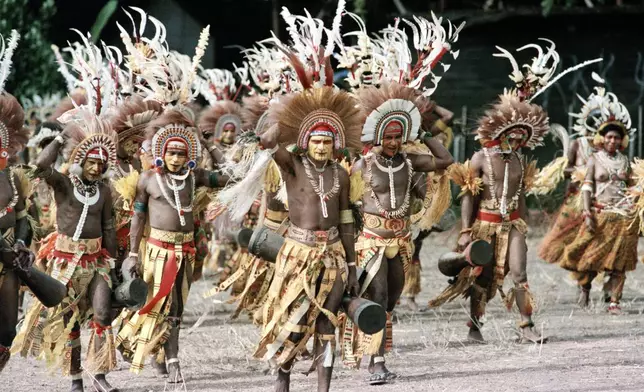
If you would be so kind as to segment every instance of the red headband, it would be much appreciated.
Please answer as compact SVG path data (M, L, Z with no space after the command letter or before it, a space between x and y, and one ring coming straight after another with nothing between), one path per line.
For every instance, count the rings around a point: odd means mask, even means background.
M108 154L106 149L100 147L96 147L92 149L86 154L86 159L88 158L99 159L104 162L108 162Z

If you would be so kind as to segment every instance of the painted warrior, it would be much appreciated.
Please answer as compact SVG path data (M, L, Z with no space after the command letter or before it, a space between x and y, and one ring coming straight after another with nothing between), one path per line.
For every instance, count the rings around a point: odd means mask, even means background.
M24 127L24 113L22 108L15 97L4 91L4 86L11 62L11 58L19 37L17 31L13 30L9 40L0 53L0 63L2 67L0 71L0 126L0 373L10 358L10 348L14 340L18 315L20 281L13 269L19 268L24 269L29 267L34 255L26 247L30 243L32 232L28 220L25 199L25 188L17 171L8 167L9 159L23 149L29 139L29 130Z
M273 124L261 137L261 145L265 148L257 154L271 154L279 167L286 187L290 222L284 243L279 252L275 266L276 270L263 309L263 329L255 357L262 358L278 368L276 391L288 391L290 386L290 373L297 355L303 353L310 338L314 338L314 362L310 371L317 369L319 392L329 391L335 353L335 333L337 325L337 314L346 288L355 295L358 287L355 266L353 214L349 207L349 175L333 158L344 155L347 147L358 149L361 121L357 103L351 96L334 88L329 56L333 49L333 38L328 41L326 51L312 49L322 47L322 35L312 36L308 25L322 23L309 17L298 19L288 17L287 21L303 46L288 47L275 39L274 44L287 53L303 87L303 91L281 97L269 109L269 124ZM298 59L298 52L304 45L307 54L317 57L306 62L313 67L307 70ZM340 36L335 28L329 35L333 37ZM340 18L344 8L340 7L336 17ZM251 203L257 195L246 196ZM339 28L339 21L333 25ZM282 15L290 15L287 10Z
M548 186L543 187L547 193L556 187L557 179L565 177L568 181L566 195L555 222L547 235L543 239L539 252L539 257L550 263L560 263L564 260L565 248L577 237L584 220L583 213L583 197L580 191L586 172L587 163L594 149L593 138L601 121L601 107L606 106L608 98L604 88L600 86L585 100L579 113L569 113L577 119L573 127L579 137L572 141L566 157L558 158L558 160L563 160L562 164L558 164L557 160L543 169L539 175ZM589 290L591 282L586 280L591 276L589 274L572 272L572 274L579 282L580 294L578 302L580 306L585 307L589 305ZM601 82L600 77L593 72L593 79ZM560 166L566 167L560 175ZM537 184L541 179L537 179L534 188L538 188Z
M149 124L146 132L151 145L156 168L142 173L137 186L130 240L131 248L128 259L124 262L123 273L135 275L139 269L149 288L148 300L119 333L117 341L132 358L131 371L138 373L142 370L146 354L157 354L163 347L172 383L182 381L178 357L179 326L193 277L201 274L201 266L195 263L193 202L196 188L201 186L218 187L225 185L226 177L196 167L201 151L201 146L193 123L178 111L169 110ZM150 230L143 253L139 257L139 249L145 225L149 219ZM162 339L152 339L160 335Z
M432 22L418 17L412 25L415 33L413 39L419 52L418 63L412 63L410 57L404 57L409 52L407 34L395 24L376 43L369 38L360 19L352 15L362 29L358 32L359 44L351 48L342 47L340 58L347 58L340 62L352 70L348 83L356 88L354 92L361 106L365 120L361 138L364 156L352 165L352 194L359 195L364 227L355 245L357 262L362 269L360 293L384 307L390 315L398 301L405 285L409 296L417 294L420 284L419 264L414 267L416 282L406 282L406 274L410 274L413 253L412 230L412 201L415 196L424 202L427 190L424 173L445 170L453 161L451 155L434 136L448 127L441 121L436 121L435 105L429 98L440 79L432 69L450 49L451 43L456 41L462 26L447 33L441 25L441 20L435 17ZM383 384L397 376L386 368L384 354L391 345L391 321L384 330L376 335L364 335L346 318L344 329L343 358L345 363L358 366L363 355L370 355L369 384ZM427 207L434 202L433 213L421 211L420 215L441 215L450 204L449 179L445 176L442 189L428 194ZM433 32L424 37L419 36L416 22ZM388 57L398 60L384 65L372 59ZM432 82L432 88L424 89L420 87L425 79ZM428 36L439 37L444 41L429 43ZM442 211L438 212L440 200Z
M602 271L610 277L603 289L611 296L608 311L612 314L620 314L621 310L619 305L627 272L635 270L637 263L638 223L637 210L633 202L633 198L627 188L634 183L631 166L627 156L621 152L628 146L629 136L635 131L631 127L630 115L625 107L614 94L606 92L602 82L587 102L598 104L599 114L592 144L598 150L592 154L586 165L586 173L581 189L583 205L583 213L578 223L581 227L566 245L559 266L572 271L582 291L580 301L583 306L588 306L592 280Z
M535 331L532 319L533 299L529 288L526 270L527 258L527 248L525 237L527 230L525 196L533 184L537 166L534 161L528 165L520 152L522 148L533 149L542 144L543 136L551 129L546 113L541 106L531 103L533 99L566 73L598 60L588 61L567 70L552 78L557 68L559 57L552 42L546 40L552 45L546 51L534 43L518 49L538 48L538 56L533 59L533 63L523 67L525 75L519 68L514 58L508 51L497 47L502 53L494 55L508 58L514 68L509 78L515 82L516 88L501 95L499 101L480 119L476 134L484 149L475 153L471 160L462 165L455 166L452 172L452 179L462 188L461 215L462 228L457 248L462 251L475 239L485 240L493 245L495 261L492 268L465 269L453 285L442 293L439 298L430 302L430 306L435 306L464 292L470 297L469 340L484 341L481 332L481 319L485 312L485 305L499 290L509 309L515 299L521 318L520 324L521 342L545 342L544 338ZM504 278L509 273L515 286L506 297L502 289Z
M92 329L85 368L94 374L96 389L113 390L105 378L105 374L114 368L116 360L111 324L111 288L115 281L114 262L110 255L116 255L116 239L112 214L112 200L109 186L101 181L116 164L116 136L107 122L89 112L78 112L79 120L68 123L63 132L48 145L37 160L37 176L45 180L53 189L57 207L56 214L57 230L45 239L38 256L47 259L48 273L68 287L68 295L59 306L44 314L41 303L35 303L29 312L13 350L24 356L44 354L50 364L56 364L64 374L72 377L72 391L82 391L83 387L81 361L80 326L89 320ZM64 146L63 154L69 157L69 175L63 175L51 167Z

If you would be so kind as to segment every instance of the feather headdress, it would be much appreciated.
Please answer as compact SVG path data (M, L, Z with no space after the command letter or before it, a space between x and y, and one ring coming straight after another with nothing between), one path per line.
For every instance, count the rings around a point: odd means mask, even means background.
M117 163L117 157L116 153L118 137L107 120L96 115L96 113L88 107L82 107L75 111L74 120L66 123L64 131L68 136L62 151L63 156L67 161L69 165L69 172L74 175L81 176L83 162L88 158L96 158L105 161L104 173L104 177L110 177Z
M581 136L592 136L601 131L611 124L615 125L623 131L623 137L631 134L636 130L631 128L632 125L630 115L627 109L618 99L615 94L605 91L605 81L593 71L592 78L599 84L593 89L595 90L589 97L585 99L578 95L578 97L582 103L579 113L568 113L577 120L572 128Z
M241 106L233 101L227 100L223 100L214 103L213 105L202 112L198 123L199 129L206 138L213 136L215 140L219 140L226 125L231 124L234 126L236 135L242 130L241 110Z
M302 90L302 86L285 53L277 48L270 48L259 42L255 47L243 51L248 68L248 74L254 85L258 89L263 93L270 97Z
M130 139L139 145L145 138L145 129L150 121L154 120L163 112L163 108L158 102L150 100L146 101L142 98L137 96L133 96L117 107L115 111L115 115L110 119L113 128L119 137L119 143L122 143Z
M0 49L0 169L4 169L8 163L8 159L18 153L26 144L29 138L29 129L24 127L24 111L20 104L14 96L4 91L4 86L11 69L12 57L17 45L20 36L16 30L12 30L10 40L5 44L4 38L0 35L1 46Z
M199 93L207 100L210 105L213 105L217 102L223 100L230 100L234 101L239 90L235 76L231 71L224 69L202 69L197 81Z
M21 99L22 106L24 110L26 120L30 125L35 127L40 123L47 120L51 116L59 102L61 101L62 97L59 93L48 95L43 96L35 95L30 98L25 98Z
M539 44L528 44L517 49L517 52L531 48L537 51L537 56L532 58L532 62L519 67L518 63L512 54L507 50L497 46L499 53L492 54L495 57L503 57L510 61L512 68L512 73L508 76L515 84L515 88L510 92L526 100L531 101L559 80L560 78L569 73L575 71L588 65L602 61L602 58L589 60L567 69L555 76L560 59L558 52L556 51L554 42L545 38L538 38L550 44L545 50Z
M51 141L57 136L61 133L62 129L61 123L45 121L38 124L32 136L26 146L32 148L41 147L47 143Z
M142 21L138 29L130 15L134 28L134 40L120 24L121 37L127 50L126 63L127 68L137 76L135 87L149 100L155 100L160 103L166 108L186 104L194 98L197 93L194 89L197 71L209 40L209 26L205 27L200 34L195 53L190 62L185 61L184 56L169 50L166 40L165 28L161 22L137 8L131 8L142 15ZM154 36L150 38L142 36L148 19L155 25L156 29Z
M269 99L262 95L257 94L252 96L244 97L242 100L243 104L241 113L242 125L242 129L252 131L259 136L265 129L269 105Z
M483 145L488 147L497 142L500 136L506 132L513 129L523 129L526 133L526 138L524 142L524 146L532 149L543 144L543 138L550 128L549 119L546 112L541 106L524 101L516 95L507 93L499 96L499 102L493 105L491 109L486 111L484 116L479 119L476 138Z
M432 112L434 104L417 90L397 83L385 83L378 87L373 86L358 89L355 93L366 117L362 131L361 142L371 145L381 145L385 128L394 121L402 126L403 143L416 140L424 117L429 116Z
M169 143L175 141L179 141L185 145L188 156L187 166L191 170L195 168L201 156L201 145L194 123L184 114L179 110L169 109L153 121L149 122L145 132L147 142L149 142L153 160L158 171L164 166L164 155Z
M335 151L343 154L345 148L360 149L360 137L363 120L356 101L352 96L345 92L336 90L330 87L321 87L307 90L282 97L276 102L272 104L269 110L269 124L278 124L280 131L280 143L293 144L296 152L305 151L308 147L308 141L311 131L318 125L323 124L333 132L335 137Z

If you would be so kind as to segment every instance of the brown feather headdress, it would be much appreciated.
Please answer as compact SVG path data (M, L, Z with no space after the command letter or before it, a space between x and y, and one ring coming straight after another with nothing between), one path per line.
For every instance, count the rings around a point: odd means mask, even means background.
M24 127L24 113L22 107L16 98L12 95L5 92L0 95L0 161L5 160L21 151L27 143L29 139L30 133L29 129Z
M435 104L418 89L411 88L395 82L390 83L384 82L380 87L373 86L357 89L355 93L363 111L363 115L366 119L362 131L361 142L379 146L386 126L393 121L397 121L403 125L403 142L412 141L416 139L421 129L429 129L434 120L433 111Z
M548 116L544 109L540 106L523 100L519 96L512 94L504 94L499 96L499 102L494 104L492 108L486 111L484 116L479 119L476 138L484 146L489 146L490 143L495 141L503 134L512 129L520 128L527 131L527 137L523 146L532 149L543 144L542 142L545 135L550 129Z
M0 34L0 40L2 43L0 50L0 169L4 169L8 163L9 159L22 150L28 141L29 135L29 130L24 127L24 111L21 105L13 95L9 94L4 91L4 86L11 69L12 57L17 45L20 36L16 30L13 30L7 43Z
M138 96L133 96L117 107L115 115L110 120L114 130L118 135L120 144L129 139L133 139L137 143L141 143L145 137L145 129L149 122L157 118L163 111L161 104L152 100L145 100Z
M211 107L206 109L202 112L198 122L198 125L201 132L206 138L213 135L216 141L220 139L225 125L232 124L235 126L235 133L238 135L242 128L242 123L241 114L242 110L240 105L230 100L222 100L214 103Z
M260 134L265 127L269 105L269 101L268 97L258 94L250 96L242 98L243 105L241 113L242 125L242 129L252 131Z
M169 141L180 139L184 142L187 148L188 156L188 160L187 164L189 169L195 168L201 156L201 144L194 124L181 110L167 110L157 118L149 123L145 131L146 141L150 143L150 147L155 166L158 170L164 166L163 158L166 147Z
M54 111L47 120L52 122L57 121L59 117L70 110L74 109L77 106L86 105L88 102L86 91L80 88L73 91L58 104Z
M335 151L340 152L346 148L358 149L361 147L360 138L362 123L362 117L356 100L346 92L329 87L322 87L309 89L282 97L276 103L272 104L269 110L269 124L278 124L280 132L280 143L293 144L298 148L293 152L304 151L308 148L308 141L311 131L317 126L323 124L331 129L335 135Z
M79 176L82 174L82 164L89 157L96 157L105 161L105 171L104 176L109 176L111 171L116 167L117 161L117 157L116 153L117 147L118 137L117 133L113 130L109 121L96 115L93 111L87 108L81 108L76 111L74 120L66 123L63 131L67 136L65 144L62 151L62 155L67 161L69 165L69 173Z

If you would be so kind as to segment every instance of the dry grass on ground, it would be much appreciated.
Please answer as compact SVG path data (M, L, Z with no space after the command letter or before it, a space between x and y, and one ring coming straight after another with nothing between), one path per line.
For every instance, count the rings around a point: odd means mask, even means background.
M365 387L366 370L354 371L337 366L332 385L332 391L496 391L546 391L644 391L644 373L642 319L644 288L644 268L639 268L627 278L623 304L624 316L607 316L598 289L593 292L594 307L586 312L575 306L577 290L565 271L536 259L535 254L539 239L530 239L529 272L530 284L538 299L538 309L534 320L552 340L546 345L515 345L517 314L508 313L497 297L491 302L483 332L488 341L487 345L472 345L465 342L467 314L465 301L459 300L434 311L413 314L400 309L394 331L394 352L389 356L388 367L402 376L394 383L377 387ZM250 358L259 332L245 320L229 321L227 317L232 306L212 303L201 299L200 294L212 286L201 281L195 286L188 305L181 341L181 358L186 384L180 388L169 387L148 368L139 377L129 373L124 363L108 377L111 383L126 392L155 391L271 391L274 376L265 373L268 365ZM43 364L31 359L13 358L0 377L1 390L17 392L62 391L69 389L68 381L57 375L48 377ZM423 292L418 302L424 304L444 287L446 280L435 267L436 259L455 239L447 233L428 238L423 251ZM307 377L299 373L309 368L307 363L299 363L293 371L291 392L315 391L315 375ZM198 328L190 328L207 309L209 313ZM87 391L92 390L86 377Z

